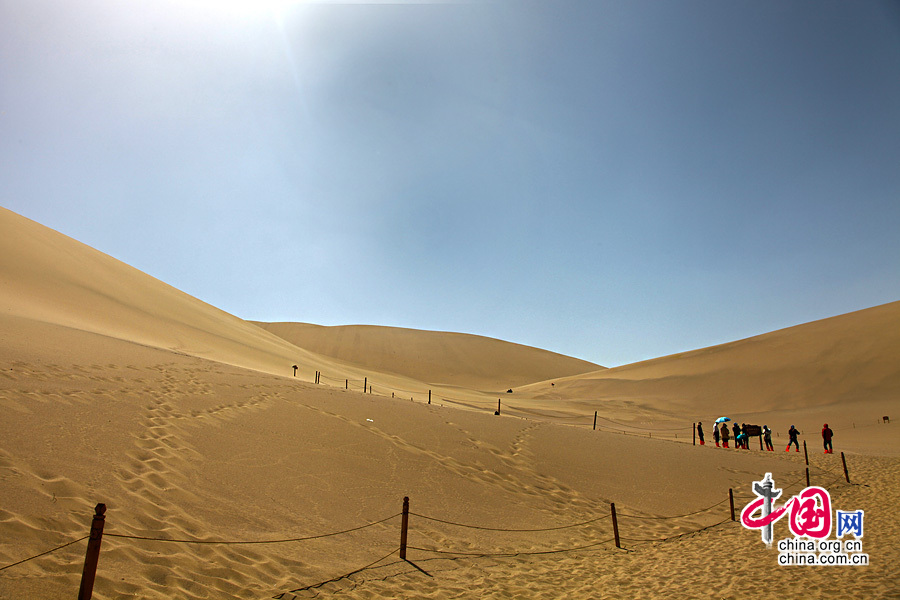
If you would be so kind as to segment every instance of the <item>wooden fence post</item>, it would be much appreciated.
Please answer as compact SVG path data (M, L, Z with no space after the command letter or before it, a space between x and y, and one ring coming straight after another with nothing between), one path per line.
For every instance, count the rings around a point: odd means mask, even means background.
M610 504L611 509L612 525L613 525L615 544L617 548L621 548L618 528L616 511L614 502Z
M365 394L368 386L367 381L367 377L365 377L364 379L364 383L363 390Z
M404 496L402 511L402 513L400 547L400 551L399 555L402 560L406 560L407 548L408 523L409 517L409 498Z
M809 464L808 459L807 444L805 439L804 441L804 450L805 460L807 467Z
M693 445L696 445L696 423L693 423Z
M845 458L844 452L841 452L842 463L846 481L848 483L850 483L849 475L847 466Z
M293 370L293 376L296 377L297 371L299 367L297 366L299 365L294 365L292 366Z
M731 520L735 522L735 512L734 503L733 492L732 488L729 488L729 494L730 512Z
M78 596L78 600L90 600L92 596L92 592L98 563L99 559L99 555L105 519L106 505L102 503L98 503L95 508L95 513L92 521L85 559L82 577Z
M807 488L810 487L809 469L808 465L805 469L806 482L806 486Z
M596 430L598 413L599 412L595 411L594 418L593 426L593 430Z
M432 392L429 388L428 395L428 403L429 405L431 404L431 400Z

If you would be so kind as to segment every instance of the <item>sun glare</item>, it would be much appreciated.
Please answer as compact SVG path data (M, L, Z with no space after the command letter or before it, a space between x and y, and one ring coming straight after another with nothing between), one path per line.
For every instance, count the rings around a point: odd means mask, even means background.
M299 0L183 0L185 4L207 10L216 10L235 14L248 15L273 12L278 13L291 6L306 3Z

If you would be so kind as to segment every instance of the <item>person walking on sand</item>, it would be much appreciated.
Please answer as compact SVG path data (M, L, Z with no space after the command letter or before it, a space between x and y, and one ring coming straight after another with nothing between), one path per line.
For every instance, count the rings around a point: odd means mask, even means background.
M714 425L713 428L713 434L716 447L720 447L720 439L719 428Z
M791 444L794 444L796 447L796 452L799 452L799 446L798 437L800 432L792 424L788 432L789 438L789 442L786 448L786 452L789 452Z
M697 433L700 441L700 445L705 445L704 436L702 426L702 422L698 422L697 425Z
M825 453L833 453L833 449L832 442L833 433L826 422L823 427L822 434L824 445Z
M728 448L729 446L728 442L729 438L729 432L727 424L723 423L721 427L721 435L722 443L724 448Z
M772 433L768 426L764 424L763 429L763 436L767 451L775 451L772 443L771 435Z
M735 442L734 448L738 449L740 447L738 441L738 436L740 435L741 429L739 425L735 422L732 427L733 435Z

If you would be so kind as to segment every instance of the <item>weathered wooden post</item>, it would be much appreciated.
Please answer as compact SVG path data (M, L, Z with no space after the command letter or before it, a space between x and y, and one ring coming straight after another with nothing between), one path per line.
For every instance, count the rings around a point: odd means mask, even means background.
M293 372L293 376L296 377L297 371L299 367L297 366L299 365L294 365L292 366Z
M349 380L347 379L345 379L345 390L349 389Z
M501 414L500 409L501 411L501 400L502 399L498 398L498 406L494 414L496 415L500 415Z
M803 443L804 448L805 462L808 467L809 464L808 458L807 445L806 440L804 440L804 445Z
M402 560L406 560L407 548L408 527L409 513L409 498L404 496L402 511L402 513L400 547L400 551L399 555Z
M729 488L729 494L730 512L731 520L735 522L735 512L734 503L733 492L732 488Z
M597 425L597 421L598 413L599 412L595 411L594 418L593 426L593 430L596 430Z
M850 483L849 474L845 458L844 452L841 452L842 463L846 481L848 483Z
M693 445L696 445L696 423L693 423Z
M92 521L85 559L82 577L78 596L78 600L90 600L92 596L92 592L95 579L96 571L99 559L99 555L105 519L106 505L102 503L98 503L95 508L95 513Z
M364 383L363 390L365 394L368 386L367 381L367 377L364 377Z
M429 405L431 404L431 400L432 392L429 388L428 393L428 403Z
M616 511L614 502L610 504L611 509L612 525L613 525L615 544L617 548L621 548L618 528Z

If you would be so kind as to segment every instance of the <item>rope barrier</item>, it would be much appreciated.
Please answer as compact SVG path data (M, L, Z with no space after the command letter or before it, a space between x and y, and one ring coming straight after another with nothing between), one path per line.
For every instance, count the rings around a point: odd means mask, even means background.
M621 423L605 417L598 417L606 421L626 428L646 431L651 434L656 432L659 439L677 439L677 433L664 433L667 432L685 432L689 429L685 427L673 428L651 428ZM371 389L373 394L379 393L385 397L389 394L401 393L415 395L427 395L430 390L410 390L402 388L382 386L369 380L366 392ZM434 393L431 401L443 401L478 410L485 408L473 405L469 400L446 395ZM360 384L367 380L346 379L336 378L324 375L320 370L319 381L328 380L338 383L343 382L347 385ZM608 427L603 427L604 431L614 431L626 435L644 437L641 433ZM509 407L515 409L517 407Z
M553 531L582 526L603 520L612 517L609 514L586 521L572 524L545 528L523 529L494 528L490 527L471 525L439 519L416 513L410 511L410 515L422 518L427 520L470 529L503 532L540 532Z
M629 428L634 429L638 429L651 432L660 431L684 431L689 429L685 427L671 428L648 428L634 425L630 425L618 422L603 416L598 416L598 418L615 424L620 426Z
M646 542L650 542L657 543L679 538L684 536L701 532L721 525L731 521L730 517L729 517L717 523L695 530L685 532L664 538L656 539L650 539L634 538L622 537L621 539L625 541Z
M687 517L702 513L717 507L729 501L727 498L710 506L693 512L687 513L681 515L667 516L632 515L625 513L618 512L617 517L624 517L636 519L655 520L667 520Z
M407 549L433 553L441 555L483 557L501 557L532 556L572 552L596 547L607 543L614 542L614 537L601 541L585 545L562 549L537 551L526 551L502 553L466 552L447 551L411 546Z
M174 543L197 544L224 545L276 544L305 541L310 540L336 536L357 531L378 525L400 516L400 512L384 519L349 529L331 533L296 538L269 540L245 540L237 541L182 539L160 538L131 535L110 533L104 533L105 536L126 539Z
M306 591L318 588L329 583L336 582L356 574L370 569L380 562L388 558L399 551L396 547L390 552L365 566L339 576L318 583L284 592L273 597L276 600L284 598L284 594L294 594L298 592Z
M41 557L52 553L87 539L90 536L84 536L82 537L41 553L25 559L0 567L0 571L22 564Z

